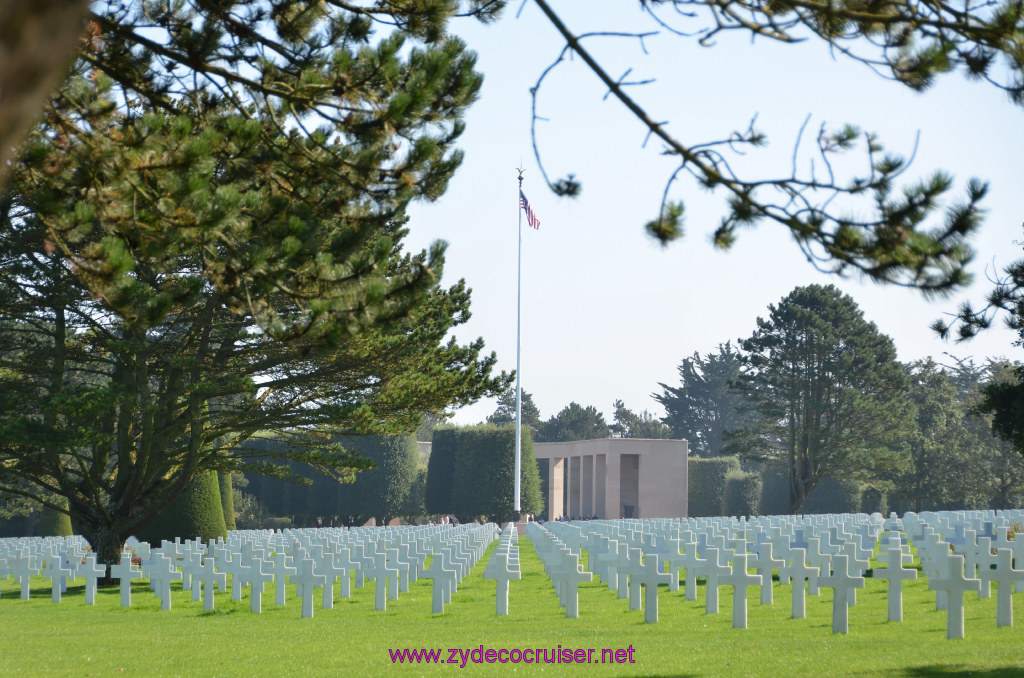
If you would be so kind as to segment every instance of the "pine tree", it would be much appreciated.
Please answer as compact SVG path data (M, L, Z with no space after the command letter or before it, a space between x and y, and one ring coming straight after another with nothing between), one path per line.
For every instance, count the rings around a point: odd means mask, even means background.
M584 407L575 402L571 403L542 424L537 437L538 442L559 442L605 438L609 438L610 432L603 414L593 406Z
M677 369L681 385L672 387L660 382L662 393L653 396L665 409L666 415L663 421L672 429L673 437L688 440L691 457L714 457L722 454L728 433L749 430L757 415L746 405L744 391L739 381L742 362L741 355L732 347L730 341L719 345L717 353L709 353L703 358L697 353L683 360Z
M903 366L896 361L893 342L864 317L854 300L833 286L812 285L795 289L776 306L769 306L768 320L758 318L756 332L741 344L745 353L747 390L762 417L747 449L748 456L783 465L789 472L789 510L796 514L822 478L866 479L906 468L909 461L905 442L912 434L914 410L907 398L908 381Z
M11 183L0 202L0 490L25 492L60 511L51 496L66 497L76 527L94 546L103 562L114 562L125 538L149 524L202 472L245 470L288 476L288 466L270 463L246 442L258 431L272 432L290 441L281 455L344 479L368 464L333 442L337 434L394 434L414 430L422 413L464 404L507 387L507 376L491 377L495 356L482 356L482 340L464 346L445 337L468 317L469 293L463 281L442 289L443 246L412 255L401 248L408 203L440 196L462 156L452 148L462 129L461 117L481 85L470 53L423 7L409 7L396 30L373 38L373 13L317 3L128 5L111 3L98 13L71 77L54 97L11 169Z

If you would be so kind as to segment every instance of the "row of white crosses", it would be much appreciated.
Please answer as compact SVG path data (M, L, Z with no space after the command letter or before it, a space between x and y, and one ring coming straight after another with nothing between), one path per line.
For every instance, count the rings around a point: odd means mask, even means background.
M948 609L948 637L962 637L963 591L977 590L979 596L987 595L985 583L995 580L999 587L997 625L1012 624L1012 590L1024 586L1024 538L1010 539L1010 524L1021 521L1023 512L907 514L909 526L904 533L902 522L893 515L887 521L881 515L776 516L744 520L721 518L550 523L546 525L571 554L587 548L590 570L622 598L629 598L631 609L640 609L639 588L645 584L642 567L649 559L667 565L669 591L679 590L679 571L685 571L685 599L696 600L698 577L705 579L705 609L708 614L718 613L718 586L733 586L733 626L746 628L746 588L760 585L761 604L772 604L772 574L778 571L780 584L793 586L791 616L802 619L806 614L806 594L817 595L821 587L833 588L833 633L849 633L848 608L856 603L856 589L862 588L874 546L882 537L874 577L888 581L888 620L902 621L902 582L916 577L918 571L905 566L912 562L907 532L918 547L929 585L938 591L937 608ZM648 587L647 621L657 621L656 584ZM541 535L542 560L555 552L551 540ZM951 537L949 542L938 539L938 531ZM978 588L970 581L977 575Z
M420 576L432 580L432 612L436 614L443 613L445 605L451 602L452 596L457 590L458 585L480 559L491 542L498 538L498 529L493 523L482 526L469 525L460 527L456 531L436 534L429 543L429 548L433 556L429 569L425 569Z
M85 603L94 605L98 579L106 575L106 567L97 564L95 554L88 552L88 544L80 537L49 537L45 538L17 538L0 540L0 581L13 575L20 590L20 599L29 599L31 594L30 583L31 576L42 575L50 579L52 602L59 603L68 583L81 577L85 579Z
M222 540L205 545L201 540L163 542L158 548L130 539L119 561L110 568L112 577L120 582L121 605L131 606L131 581L146 578L165 611L171 608L171 583L180 582L183 590L192 592L192 601L203 600L204 609L213 610L215 587L224 592L230 575L232 600L242 600L244 587L248 587L251 611L261 613L264 585L275 583L275 603L285 605L285 585L289 576L303 602L303 616L312 616L312 599L315 588L321 588L323 608L331 609L338 586L343 598L350 597L352 583L361 588L367 578L378 582L375 609L386 609L386 599L395 600L423 571L426 560L436 547L457 567L461 579L499 533L495 525L448 526L298 530L282 532L233 532L226 543ZM30 577L41 574L51 578L54 602L58 602L68 580L76 576L86 576L86 600L93 603L97 579L106 575L106 566L96 564L94 555L86 552L88 544L76 537L66 543L63 538L0 540L0 580L13 572L27 599Z
M579 550L573 551L569 545L565 543L545 528L534 522L528 522L526 528L526 533L543 565L546 573L551 580L558 596L560 608L564 606L566 618L579 618L578 598L578 586L582 581L591 581L592 575L581 568Z
M508 614L509 596L509 581L521 579L517 529L515 523L509 522L502 531L497 544L489 559L483 575L484 580L492 580L496 582L496 600L495 607L496 615L503 616Z

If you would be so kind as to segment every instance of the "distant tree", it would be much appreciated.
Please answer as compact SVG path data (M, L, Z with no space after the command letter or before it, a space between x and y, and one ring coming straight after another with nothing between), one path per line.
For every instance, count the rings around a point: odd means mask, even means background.
M496 409L487 419L487 423L497 425L514 424L516 416L516 390L514 385L507 389L499 396ZM521 413L523 426L529 426L535 434L540 428L542 424L539 411L533 400L532 395L524 390L522 394L522 406Z
M880 333L875 325L866 321L854 300L833 286L812 285L795 289L777 305L769 306L768 320L758 318L756 332L741 344L746 353L744 378L750 397L762 416L747 455L765 461L785 464L789 471L789 511L797 514L810 493L824 477L866 479L906 468L910 460L905 441L913 433L913 406L907 398L908 379L890 338Z
M987 488L976 487L983 472L978 474L972 435L968 429L965 403L948 371L930 360L912 363L908 368L910 383L909 397L916 410L916 429L908 439L912 466L897 476L894 497L913 511L949 509L982 508L974 504Z
M684 359L677 369L681 385L674 387L659 383L663 393L652 395L667 411L663 421L671 428L672 437L687 440L691 456L714 457L722 454L727 432L749 429L758 416L745 400L743 386L739 381L742 363L741 355L727 342L719 345L717 353L708 353L703 359L696 351L692 357Z
M557 414L542 424L538 441L543 442L560 442L606 438L610 436L609 428L602 413L592 406L583 407L575 402L572 402Z
M1009 410L1013 405L1006 403L1007 410L992 407L992 394L1013 393L1020 383L1021 365L1001 360L989 360L979 366L970 361L958 361L953 377L960 389L963 406L969 415L965 418L972 453L970 468L982 478L985 500L980 507L1002 509L1018 506L1024 499L1024 458L1013 441L1013 432L1002 431L1008 435L1002 435L1000 425L996 423L998 414L1005 415L1001 422L1004 426L1009 419Z
M638 414L627 408L622 400L615 400L615 408L614 421L612 428L620 437L627 438L660 439L667 439L672 437L672 431L667 425L646 410Z

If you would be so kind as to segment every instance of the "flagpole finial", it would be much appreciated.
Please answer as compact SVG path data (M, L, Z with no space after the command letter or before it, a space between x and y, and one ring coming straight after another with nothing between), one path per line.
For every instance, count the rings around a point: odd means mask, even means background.
M524 177L523 176L525 169L521 168L516 168L519 174L518 175L518 180L520 185L521 185Z

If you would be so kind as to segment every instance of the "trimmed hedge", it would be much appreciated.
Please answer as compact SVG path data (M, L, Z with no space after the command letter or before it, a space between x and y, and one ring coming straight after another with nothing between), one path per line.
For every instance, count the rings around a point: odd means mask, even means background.
M693 517L713 517L725 515L725 499L726 478L731 474L741 473L739 461L736 457L718 457L707 459L689 458L688 516Z
M220 494L226 529L232 531L236 529L234 506L233 486L230 472L218 471L218 478Z
M763 483L762 476L757 473L740 473L729 474L725 481L725 515L737 517L742 516L753 516L758 515L758 511L762 498L762 487Z
M764 464L758 467L763 479L761 501L758 510L760 515L784 515L789 513L789 476L787 467L774 464Z
M455 513L454 490L457 447L456 441L457 437L455 428L446 427L433 430L431 452L429 459L425 490L425 506L428 514L442 514Z
M513 425L500 426L485 425L468 427L435 429L426 482L426 506L428 513L452 513L463 523L482 516L499 523L512 518L514 501L514 480L515 430ZM543 509L539 474L530 431L524 426L521 453L521 513L539 514Z
M275 456L287 451L288 441L276 438L263 438L250 441L250 447L266 450L269 459L275 464L288 467L292 472L306 479L309 483L299 484L253 473L245 474L248 481L247 493L253 496L269 516L291 518L298 527L334 525L336 521L346 524L362 524L374 517L379 525L402 515L407 505L407 495L415 481L420 455L415 439L411 436L371 436L340 436L332 440L349 451L374 463L373 468L356 473L354 482L343 482L317 472L307 464Z
M801 510L801 514L857 513L861 511L862 502L863 486L861 482L853 480L845 480L841 481L827 477L822 479L806 500Z
M221 502L219 481L217 471L211 470L197 473L181 495L173 502L151 523L140 531L137 537L156 545L160 544L163 539L171 541L179 537L185 540L198 537L206 541L227 536L227 529L224 518L224 509Z
M73 533L72 523L69 514L52 509L47 507L43 507L35 527L35 536L41 537L54 536L71 536Z

